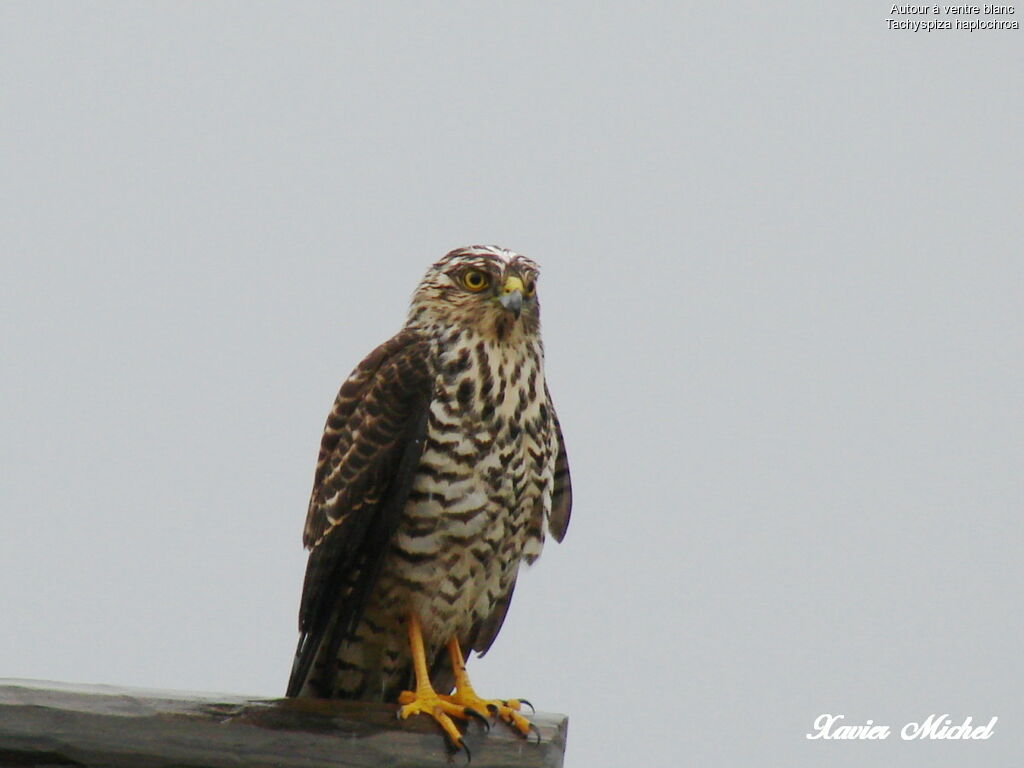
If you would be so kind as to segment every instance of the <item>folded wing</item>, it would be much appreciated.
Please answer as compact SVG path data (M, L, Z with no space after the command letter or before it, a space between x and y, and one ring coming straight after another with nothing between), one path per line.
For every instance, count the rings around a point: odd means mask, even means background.
M398 525L423 449L428 409L433 384L426 344L417 332L405 330L373 351L343 383L328 419L322 440L303 538L310 551L300 606L300 637L287 692L290 697L298 695L309 676L319 649L324 646L325 659L334 657L343 638L355 628L379 574L384 555Z

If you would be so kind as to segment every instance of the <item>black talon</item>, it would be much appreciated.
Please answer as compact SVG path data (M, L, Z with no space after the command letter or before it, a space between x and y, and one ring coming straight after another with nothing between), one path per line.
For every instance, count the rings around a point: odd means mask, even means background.
M447 748L449 764L453 763L453 757L463 751L466 753L467 761L467 765L471 763L472 759L470 751L463 738L458 744L453 744L447 737L445 741Z
M529 725L529 731L536 734L537 738L537 744L539 745L541 742L541 735L538 727L531 722ZM529 738L528 734L526 738Z
M476 710L468 706L463 709L464 714L468 717L471 717L480 722L485 728L488 733L491 727L486 717Z
M534 707L530 701L525 699L520 699L517 700L522 704L527 705L530 709L530 715L537 713Z

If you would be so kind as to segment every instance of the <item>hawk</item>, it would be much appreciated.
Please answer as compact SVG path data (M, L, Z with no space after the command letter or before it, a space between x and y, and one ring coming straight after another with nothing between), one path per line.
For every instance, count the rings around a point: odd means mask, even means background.
M341 386L323 434L303 536L309 555L300 607L300 637L286 695L398 702L400 718L426 712L439 723L456 749L464 745L452 718L481 717L490 711L526 735L532 726L520 713L520 700L485 700L475 692L466 673L464 653L486 653L502 626L522 563L530 564L541 554L546 532L561 542L570 519L571 487L564 440L545 380L537 293L538 265L526 257L496 246L474 246L453 250L430 267L413 296L405 328L368 355Z

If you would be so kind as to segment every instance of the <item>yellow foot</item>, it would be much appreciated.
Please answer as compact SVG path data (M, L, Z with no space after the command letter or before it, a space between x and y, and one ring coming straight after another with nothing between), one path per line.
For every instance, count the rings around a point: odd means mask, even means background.
M461 734L451 717L466 719L475 715L466 712L464 707L449 701L449 697L440 696L431 691L418 694L411 691L403 691L400 695L398 700L401 706L398 712L398 718L404 719L417 714L426 714L433 718L445 732L452 746L458 749L463 747Z
M481 712L489 712L514 728L525 736L529 735L532 725L520 712L522 703L517 699L503 700L487 700L480 697L473 691L462 691L458 690L450 697L455 703L460 704L464 707Z
M516 699L504 700L480 698L470 687L470 691L457 689L454 694L448 695L441 694L437 696L441 703L449 708L445 712L464 719L474 717L486 723L485 716L490 714L507 723L525 736L537 729L520 713L521 701ZM416 695L410 691L401 692L398 700L401 705L412 706Z

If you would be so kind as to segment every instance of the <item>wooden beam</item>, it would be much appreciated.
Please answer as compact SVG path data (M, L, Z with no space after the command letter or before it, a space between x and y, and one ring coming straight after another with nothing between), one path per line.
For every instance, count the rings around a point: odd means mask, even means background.
M316 768L334 766L377 768L444 768L466 764L465 753L449 758L440 730L428 718L395 719L395 705L301 699L259 700L234 696L0 679L0 765L67 766L102 766L106 768L228 768ZM540 731L540 741L524 739L503 723L495 723L488 732L478 722L467 725L465 739L472 755L471 768L559 768L562 764L567 732L567 716L538 713L531 718Z

